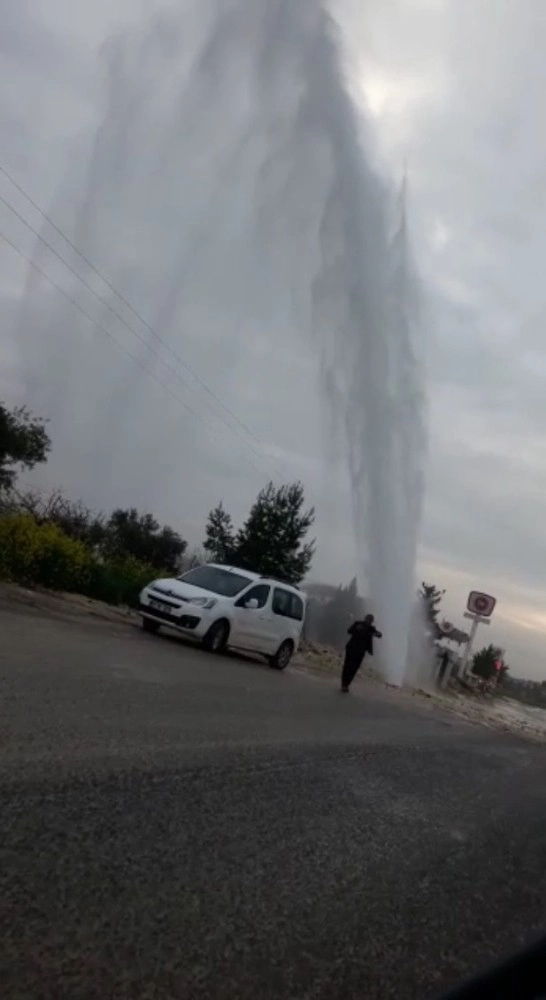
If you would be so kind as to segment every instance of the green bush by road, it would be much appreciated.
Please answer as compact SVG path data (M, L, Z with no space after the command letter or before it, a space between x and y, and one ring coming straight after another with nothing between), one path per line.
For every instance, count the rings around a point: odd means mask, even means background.
M156 569L129 556L115 559L104 559L97 557L89 546L68 536L56 524L46 523L40 524L30 515L16 513L0 516L0 577L29 586L41 586L57 590L78 593L114 604L135 604L142 587L158 574Z

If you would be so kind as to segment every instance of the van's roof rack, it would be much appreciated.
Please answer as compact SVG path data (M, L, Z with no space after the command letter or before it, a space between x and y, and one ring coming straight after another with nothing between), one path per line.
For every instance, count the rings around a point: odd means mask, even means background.
M292 587L294 589L299 590L299 588L296 584L290 583L285 579L281 578L268 574L263 574L259 577L262 579L268 579L281 584Z

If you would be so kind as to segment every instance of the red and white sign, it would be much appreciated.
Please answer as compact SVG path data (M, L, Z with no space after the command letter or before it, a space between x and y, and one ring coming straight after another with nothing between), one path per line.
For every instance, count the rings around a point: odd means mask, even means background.
M496 598L481 592L473 591L469 595L467 603L467 610L473 614L485 618L491 617L496 604Z

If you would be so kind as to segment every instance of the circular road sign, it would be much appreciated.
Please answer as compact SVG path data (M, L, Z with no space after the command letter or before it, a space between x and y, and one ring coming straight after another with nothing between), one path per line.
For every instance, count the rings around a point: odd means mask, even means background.
M489 618L492 614L496 604L496 599L490 595L476 591L472 591L469 595L467 603L467 610L473 614L486 618Z

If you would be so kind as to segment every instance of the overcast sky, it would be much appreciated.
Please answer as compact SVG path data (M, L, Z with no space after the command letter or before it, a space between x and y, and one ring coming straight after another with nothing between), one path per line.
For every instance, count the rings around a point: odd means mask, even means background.
M309 344L293 335L257 258L253 272L230 252L249 216L246 176L228 150L238 125L226 109L225 130L208 114L206 82L192 102L183 89L192 76L192 51L186 40L206 33L208 5L186 0L184 31L178 19L154 20L152 34L143 26L168 3L98 0L94 5L58 0L3 0L0 42L0 163L125 295L171 348L170 353L68 249L21 194L0 173L0 195L28 220L126 320L120 323L0 201L0 231L114 337L121 348L96 329L0 238L0 394L8 403L25 402L51 419L52 457L37 479L44 488L59 485L97 508L129 503L152 509L198 544L207 510L221 498L238 520L267 478L301 478L318 510L315 577L348 581L355 569L347 481L340 471L337 486L324 460L325 421L319 398L318 365ZM347 32L353 92L371 123L376 163L395 178L408 163L410 225L425 300L430 450L419 573L447 590L445 614L460 624L466 593L475 586L499 597L494 622L483 638L504 645L515 672L544 678L546 529L543 512L546 489L546 355L543 262L546 256L546 139L540 107L546 85L546 8L539 0L341 0L335 7ZM182 173L183 149L206 138L209 154ZM248 311L238 308L237 291L253 274ZM132 44L113 40L136 23ZM230 86L236 91L238 66L226 66ZM223 211L227 189L233 212ZM214 172L222 153L222 177ZM206 270L199 249L207 246Z

